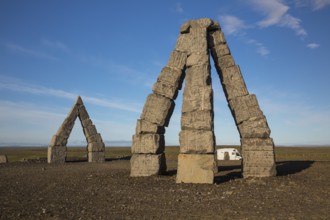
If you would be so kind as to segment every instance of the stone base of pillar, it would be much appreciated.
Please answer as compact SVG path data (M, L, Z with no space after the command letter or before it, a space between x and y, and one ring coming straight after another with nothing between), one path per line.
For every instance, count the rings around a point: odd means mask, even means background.
M161 154L133 154L131 160L130 159L131 167L131 171L130 176L133 177L151 176L156 175L160 175L165 173L167 168L165 154L163 153Z
M214 184L214 173L217 172L217 167L214 154L179 154L178 159L178 170L176 180L177 183L195 183Z
M58 164L65 163L67 154L67 150L66 146L49 146L48 148L48 152L47 159L48 163L53 163Z

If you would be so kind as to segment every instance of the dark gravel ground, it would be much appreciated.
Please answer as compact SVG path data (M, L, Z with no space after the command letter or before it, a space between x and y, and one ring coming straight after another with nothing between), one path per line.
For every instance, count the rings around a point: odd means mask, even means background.
M62 165L50 165L43 161L15 162L0 165L0 219L185 219L330 219L330 162L294 161L283 161L277 163L278 176L269 178L259 178L241 179L240 174L240 164L236 162L228 162L221 164L221 172L215 177L216 183L212 185L196 184L175 184L176 162L167 162L170 170L169 175L140 178L129 178L129 159L108 161L102 164L93 164L85 162L73 162Z

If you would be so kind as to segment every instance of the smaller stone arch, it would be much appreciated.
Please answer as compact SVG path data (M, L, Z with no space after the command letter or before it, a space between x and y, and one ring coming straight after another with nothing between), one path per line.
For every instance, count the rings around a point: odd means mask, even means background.
M67 145L68 139L70 135L75 122L78 116L81 123L85 137L87 142L88 160L90 162L104 162L105 158L105 146L100 134L97 131L95 126L92 122L86 109L80 96L79 95L76 101L68 115L65 119L55 135L53 136L51 141L48 147L48 152L47 159L48 163L65 163L67 155Z

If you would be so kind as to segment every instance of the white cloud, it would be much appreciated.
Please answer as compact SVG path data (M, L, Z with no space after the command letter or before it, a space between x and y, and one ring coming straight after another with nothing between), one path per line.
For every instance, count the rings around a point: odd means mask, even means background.
M311 49L315 49L319 47L320 47L320 45L316 43L312 43L308 44L305 46Z
M21 46L17 44L7 43L5 45L6 49L7 48L14 52L19 53L25 55L32 56L45 59L53 60L59 60L56 57L52 56L41 51L27 48Z
M71 100L75 100L79 94L74 93L61 90L43 87L43 86L27 84L18 80L9 80L5 78L0 76L1 81L0 82L0 89L13 91L17 92L34 94L39 95L43 95L56 97L63 98ZM96 97L86 96L82 96L84 102L113 109L116 109L139 113L141 111L141 107L132 104L128 104L123 102L118 102L112 101L105 99L101 99Z
M55 49L60 50L67 53L71 51L70 50L64 43L57 41L52 41L44 39L43 38L42 43L43 46Z
M271 53L270 52L262 43L261 43L255 40L249 40L248 43L257 47L257 53L262 56L266 56Z
M313 10L319 10L324 8L329 5L330 5L330 0L295 0L295 5L298 7L306 7L310 6Z
M260 11L263 15L267 16L264 19L258 22L257 23L259 27L264 28L269 27L275 25L289 28L295 31L295 33L299 36L306 36L307 34L306 30L301 26L301 20L298 18L294 17L288 13L289 9L289 6L285 5L282 0L274 0L270 1L258 0L249 0L250 4L258 11Z
M323 8L329 5L330 5L330 0L312 0L312 5L314 10L318 10Z
M175 5L175 11L178 13L183 13L184 11L181 3L179 2L178 1Z
M249 28L248 25L246 25L244 21L235 16L227 15L225 16L220 16L219 18L221 26L225 33L225 34L232 35L242 33L243 30Z

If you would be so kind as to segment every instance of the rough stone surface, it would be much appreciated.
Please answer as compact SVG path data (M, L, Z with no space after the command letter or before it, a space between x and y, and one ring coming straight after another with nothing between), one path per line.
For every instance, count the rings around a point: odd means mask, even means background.
M173 100L176 99L178 93L178 89L170 85L164 84L160 82L157 82L153 85L152 90L152 91L156 94L166 97Z
M205 110L207 111L201 111L187 112L182 114L181 121L181 129L184 130L203 130L212 131L213 129L213 112L209 110Z
M165 142L164 135L156 134L140 134L138 135L134 135L133 138L132 143L133 141L132 148L132 153L135 154L159 154L164 152Z
M209 54L204 52L203 53L199 53L195 52L197 53L193 53L188 56L187 60L186 67L189 67L197 65L209 64L210 60L209 62Z
M7 156L5 155L0 155L0 164L3 163L7 163L8 161Z
M166 166L166 162L165 155L164 153L156 155L152 154L133 154L131 160L130 159L131 167L131 171L130 176L133 177L145 176L160 175L165 173L167 168Z
M58 164L65 163L66 160L67 150L66 146L49 146L48 149L48 153L47 157L48 163L54 163Z
M272 138L241 138L241 142L242 152L251 151L273 151L274 149L274 143Z
M211 52L213 59L218 60L223 57L227 55L230 55L230 50L227 44L216 44L212 49L211 47Z
M213 110L213 91L211 86L199 87L190 87L186 86L184 90L183 97L182 111L183 113L195 111L209 110Z
M88 143L88 152L101 152L105 151L105 146L103 142L91 142L93 143Z
M239 97L248 95L248 92L242 75L240 69L238 65L236 65L224 69L219 74L221 79L224 90L227 100L231 100L236 98Z
M211 85L210 67L209 63L205 63L207 64L192 66L186 69L186 83L185 87L203 87Z
M223 44L227 43L226 42L223 32L219 30L215 30L217 31L213 31L209 32L208 39L209 48L213 48L216 45Z
M90 143L94 142L103 143L102 137L101 137L100 133L96 133L98 134L92 135L87 137L87 142Z
M101 163L105 161L105 155L104 151L100 151L96 152L91 151L89 152L88 153L88 162L92 162Z
M274 144L272 138L242 138L241 140L243 161L242 165L243 165L243 178L252 177L265 177L276 176L276 167L274 151Z
M224 69L235 65L235 62L232 56L233 55L226 55L218 59L214 58L214 54L212 52L213 61L214 59L215 66L218 72L219 72Z
M193 154L202 154L211 153L213 154L215 150L215 139L213 131L192 130L182 130L179 135L180 147L180 153Z
M89 115L85 107L86 106L82 106L77 110L79 110L79 114L78 115L80 119L80 121L87 120L85 119L89 119Z
M169 122L171 116L173 112L174 107L174 103L171 99L158 95L154 94L150 94L147 98L147 100L144 106L143 111L141 117L141 119L154 123L160 126L167 126Z
M164 67L158 77L158 79L157 81L162 83L168 85L172 86L177 89L181 89L184 75L184 72L180 69L173 68L169 67Z
M216 165L215 158L213 154L179 154L178 159L178 168L176 180L177 183L198 183L213 184L214 180L214 174L217 170Z
M243 123L242 122L255 117L263 117L263 113L260 109L258 102L255 95L248 95L246 96L238 97L229 101L229 105L235 120L237 124Z
M149 134L147 133L154 134L164 134L165 132L165 128L163 126L159 126L156 124L149 122L148 121L139 119L138 121L137 119L136 130L136 134Z
M238 128L240 135L241 138L266 138L270 137L270 132L271 132L269 128L265 117L263 115L262 117L258 117L250 118L249 120L245 121L238 125Z
M176 68L182 70L184 69L186 63L187 57L187 53L186 53L182 51L178 51L174 50L171 55L167 65L169 67Z

